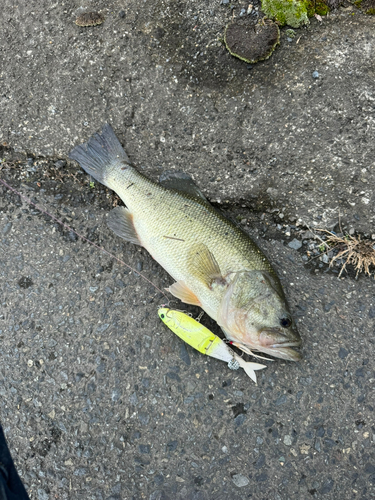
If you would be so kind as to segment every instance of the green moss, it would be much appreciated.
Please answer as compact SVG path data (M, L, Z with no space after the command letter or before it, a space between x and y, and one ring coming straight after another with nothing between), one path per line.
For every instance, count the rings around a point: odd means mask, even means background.
M329 12L329 8L324 0L262 0L262 9L266 16L276 20L281 26L288 25L297 28L305 24L309 24L309 18L316 14L323 16Z
M296 32L292 29L287 29L285 32L285 33L288 37L293 39L296 35Z
M327 5L324 0L315 0L315 13L321 16L323 16L327 15L330 9L329 8Z
M368 9L366 12L367 15L375 15L375 8L370 8L372 9Z
M305 24L309 24L307 13L307 8L308 0L262 0L262 9L266 16L274 19L278 22L280 26L288 25L297 28Z
M315 11L315 1L313 0L311 0L307 2L307 15L308 17L312 17L314 15Z
M354 5L358 8L360 8L362 1L363 0L356 0L355 2L354 0Z

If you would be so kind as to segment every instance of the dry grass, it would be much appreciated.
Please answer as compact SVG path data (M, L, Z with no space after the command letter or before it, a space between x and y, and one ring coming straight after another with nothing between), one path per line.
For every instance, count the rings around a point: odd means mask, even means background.
M344 237L340 237L328 231L324 230L324 232L329 235L324 242L324 243L328 245L330 250L334 248L338 250L338 254L334 256L330 262L331 267L338 259L345 259L345 261L341 268L339 275L340 277L348 264L353 265L356 271L356 277L363 272L371 277L370 267L375 267L375 242L367 239L361 240L360 236L357 237L348 235Z

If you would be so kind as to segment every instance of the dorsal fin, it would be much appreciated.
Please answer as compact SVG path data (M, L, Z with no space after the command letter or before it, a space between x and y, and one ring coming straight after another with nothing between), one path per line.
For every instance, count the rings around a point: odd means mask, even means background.
M186 193L196 198L203 200L208 203L206 198L198 188L190 175L184 172L180 171L164 171L159 178L159 183L166 188L176 190L181 192Z

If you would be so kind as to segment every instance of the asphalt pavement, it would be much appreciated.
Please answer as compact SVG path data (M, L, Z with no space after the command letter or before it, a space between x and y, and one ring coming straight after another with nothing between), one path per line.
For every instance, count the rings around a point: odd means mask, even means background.
M0 176L35 205L0 184L0 418L15 463L31 499L216 500L253 498L258 500L375 498L374 346L375 336L374 278L349 270L339 277L340 266L329 267L329 260L320 249L323 229L375 240L374 221L375 114L374 19L349 4L299 30L290 42L282 29L281 44L269 60L250 67L229 55L220 40L226 23L244 7L236 1L233 8L214 2L97 2L52 4L43 0L20 6L6 0L0 37ZM141 273L162 291L173 281L145 250L120 240L106 227L106 216L119 198L91 180L68 157L69 150L90 138L107 120L111 123L134 164L154 180L165 170L188 171L213 205L242 226L268 255L282 282L303 341L301 362L266 361L267 369L258 372L258 386L252 383L243 371L230 371L223 362L205 357L179 341L160 321L156 310L166 299ZM90 28L79 27L73 22L83 8L103 12L104 24ZM125 266L46 214L44 210L132 267ZM198 315L200 310L175 301L172 305ZM205 315L201 321L218 334L220 329Z

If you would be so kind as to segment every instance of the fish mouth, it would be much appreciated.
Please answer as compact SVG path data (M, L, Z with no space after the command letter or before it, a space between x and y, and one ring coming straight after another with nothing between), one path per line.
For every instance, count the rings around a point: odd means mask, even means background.
M276 344L265 347L258 345L251 345L240 342L233 342L234 345L245 352L251 355L255 355L254 351L260 352L278 358L288 361L300 361L303 355L292 347L299 347L302 342L290 342L287 344Z
M301 341L297 341L293 342L277 343L275 343L273 344L268 347L275 348L279 348L296 347L300 347L301 343Z
M292 361L297 361L302 359L301 353L295 350L294 347L300 347L302 342L297 332L289 332L289 339L283 333L278 330L267 329L262 331L259 337L260 345L259 349L263 352L282 359Z
M287 346L281 345L274 345L267 349L262 349L262 352L264 352L278 358L289 361L298 361L302 359L302 354L298 351L291 347L297 347L301 344L299 343L293 344Z

